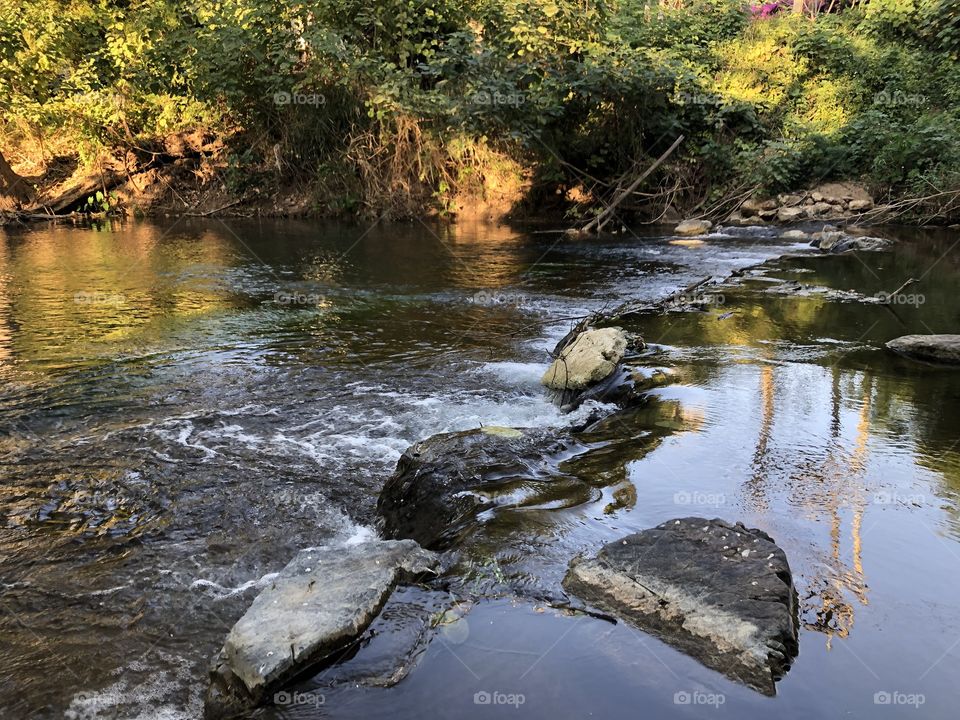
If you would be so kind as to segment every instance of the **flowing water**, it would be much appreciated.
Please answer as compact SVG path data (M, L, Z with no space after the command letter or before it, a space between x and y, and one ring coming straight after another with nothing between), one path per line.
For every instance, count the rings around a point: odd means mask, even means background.
M257 710L255 717L490 717L498 712L533 718L582 717L953 717L960 656L960 421L960 372L910 362L884 352L882 342L909 332L956 332L959 319L960 235L950 231L884 230L900 241L891 252L825 257L759 230L678 242L651 231L596 241L501 228L184 220L84 228L33 228L0 237L0 717L189 718L201 715L207 662L259 589L302 547L353 542L376 534L374 507L379 489L407 445L434 433L490 425L561 428L583 421L596 403L565 416L547 402L538 383L549 349L580 315L630 299L657 299L698 279L756 266L711 293L700 311L633 316L626 325L650 343L649 364L674 367L678 381L593 428L563 472L588 480L592 492L574 500L498 511L465 545L451 571L460 597L470 593L457 621L443 625L407 677L390 689L343 680L382 661L372 640L340 672L304 679L292 701ZM570 558L629 532L687 515L716 516L766 530L787 551L801 603L800 655L772 699L742 688L640 631L547 606ZM890 305L867 304L833 290L891 291L910 276L919 279ZM439 602L423 589L399 592L385 615Z

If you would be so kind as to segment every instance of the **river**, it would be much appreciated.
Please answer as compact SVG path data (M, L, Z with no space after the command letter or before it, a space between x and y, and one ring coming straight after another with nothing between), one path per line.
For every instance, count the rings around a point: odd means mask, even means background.
M754 268L713 292L701 311L634 316L628 325L652 346L651 364L673 366L679 379L590 433L590 451L570 461L566 471L591 480L591 496L500 511L465 545L453 573L471 594L462 619L445 626L404 680L390 689L313 677L299 686L309 701L257 711L263 718L491 717L479 693L502 693L517 717L905 717L953 717L960 657L960 372L907 362L882 350L882 342L910 332L956 332L960 318L958 232L885 228L898 242L890 252L824 256L766 230L677 242L656 227L594 240L483 226L172 220L0 232L0 717L181 719L201 715L207 663L260 587L301 548L374 536L376 495L405 447L434 433L485 426L562 427L585 419L595 402L565 416L549 403L538 383L550 349L580 315L631 299L658 299L703 277ZM785 549L795 575L801 610L800 655L773 698L761 697L631 627L560 611L536 600L556 587L569 558L632 531L685 515L714 516L764 529ZM853 289L868 296L898 287L910 276L919 279L892 305L867 304L809 288ZM376 664L361 651L353 665Z

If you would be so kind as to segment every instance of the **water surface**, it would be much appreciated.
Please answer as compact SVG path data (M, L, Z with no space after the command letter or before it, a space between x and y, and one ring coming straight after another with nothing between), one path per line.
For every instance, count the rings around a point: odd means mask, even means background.
M715 290L700 312L635 315L626 324L650 343L649 365L674 366L680 380L590 431L586 451L562 468L593 488L576 502L499 511L464 545L450 581L464 618L443 627L407 678L392 688L359 687L342 679L377 662L375 642L363 647L341 675L322 673L296 686L310 701L259 710L257 717L473 717L508 711L530 718L667 716L780 717L951 717L960 654L959 373L890 356L881 343L907 332L954 332L959 324L957 233L884 229L900 241L892 252L826 257L759 231L678 244L654 229L596 241L498 228L179 220L88 228L42 227L0 235L0 650L0 717L190 718L200 715L207 660L262 585L301 547L356 541L376 533L373 508L382 483L407 445L435 433L491 425L561 428L583 420L594 406L565 417L546 401L538 384L548 350L580 315L630 299L656 299L698 280L771 261ZM800 656L772 700L743 689L640 631L548 607L569 558L632 531L685 515L716 516L765 529L786 549L802 604ZM912 276L912 304L872 305L828 295L826 288L872 294L897 288ZM496 708L474 702L484 692L524 698L520 707ZM391 604L396 614L427 601L412 590Z

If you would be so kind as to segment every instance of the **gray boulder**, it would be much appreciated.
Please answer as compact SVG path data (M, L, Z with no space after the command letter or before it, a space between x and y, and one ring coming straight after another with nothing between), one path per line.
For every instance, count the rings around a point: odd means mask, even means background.
M949 364L960 364L960 334L932 334L930 335L912 335L902 336L886 343L888 349L911 358L929 362Z
M798 651L797 601L786 554L762 531L719 520L690 517L671 521L605 545L594 559L574 559L563 582L565 589L590 604L654 634L708 666L767 695L775 695L775 681L785 673Z
M556 438L555 433L543 430L486 427L475 430L440 434L419 442L403 453L392 476L386 482L377 501L377 512L382 521L384 534L395 538L412 538L425 547L443 549L475 527L480 513L496 508L536 505L545 499L563 499L571 504L590 498L591 489L583 482L558 472L558 463L577 451L576 443Z
M823 252L830 252L842 242L851 236L839 231L828 231L816 232L812 236L811 245L819 249Z
M827 252L835 254L852 251L878 251L886 249L893 242L883 238L864 236L855 236L839 231L825 231L812 234L811 246L818 248L822 252Z
M259 595L229 633L210 670L210 683L205 704L205 717L209 719L231 718L267 701L270 695L303 671L328 660L358 637L376 617L399 581L435 568L439 558L410 540L372 540L363 543L333 548L315 548L301 551Z
M563 349L544 374L540 382L551 390L582 390L610 375L624 356L627 346L627 337L621 328L612 327L585 330Z
M588 395L605 392L607 387L616 384L616 376L628 345L628 336L619 328L586 329L569 335L560 342L554 352L555 358L542 377L540 382L549 389L552 400L563 410L568 411L577 408Z
M688 219L678 224L674 230L674 234L682 236L696 236L703 235L709 232L713 225L710 221Z

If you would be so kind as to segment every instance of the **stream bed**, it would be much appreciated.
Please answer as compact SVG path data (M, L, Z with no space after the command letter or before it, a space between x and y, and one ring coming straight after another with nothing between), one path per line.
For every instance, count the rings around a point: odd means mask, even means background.
M890 251L827 256L769 230L743 229L682 241L655 227L595 240L483 226L178 220L0 231L0 658L0 718L199 718L209 661L260 588L302 547L355 542L375 535L377 493L407 446L436 433L488 426L563 428L610 410L593 401L566 415L549 403L539 383L551 348L581 316L631 299L654 301L707 276L729 279L704 295L700 310L632 316L624 326L651 345L650 365L673 367L677 382L648 392L643 402L590 429L587 451L566 461L564 471L590 482L583 498L498 510L464 543L450 572L457 613L420 588L398 591L384 613L395 616L434 604L445 619L406 677L389 688L364 683L402 622L380 628L344 667L303 679L280 703L253 712L252 718L520 717L953 718L960 651L960 371L911 362L882 349L899 334L956 332L960 324L960 233L899 228L874 231L897 241ZM738 685L635 628L550 606L569 559L631 532L684 516L718 517L765 530L787 553L800 599L800 654L771 699ZM911 276L918 280L886 306L856 300L898 288Z

